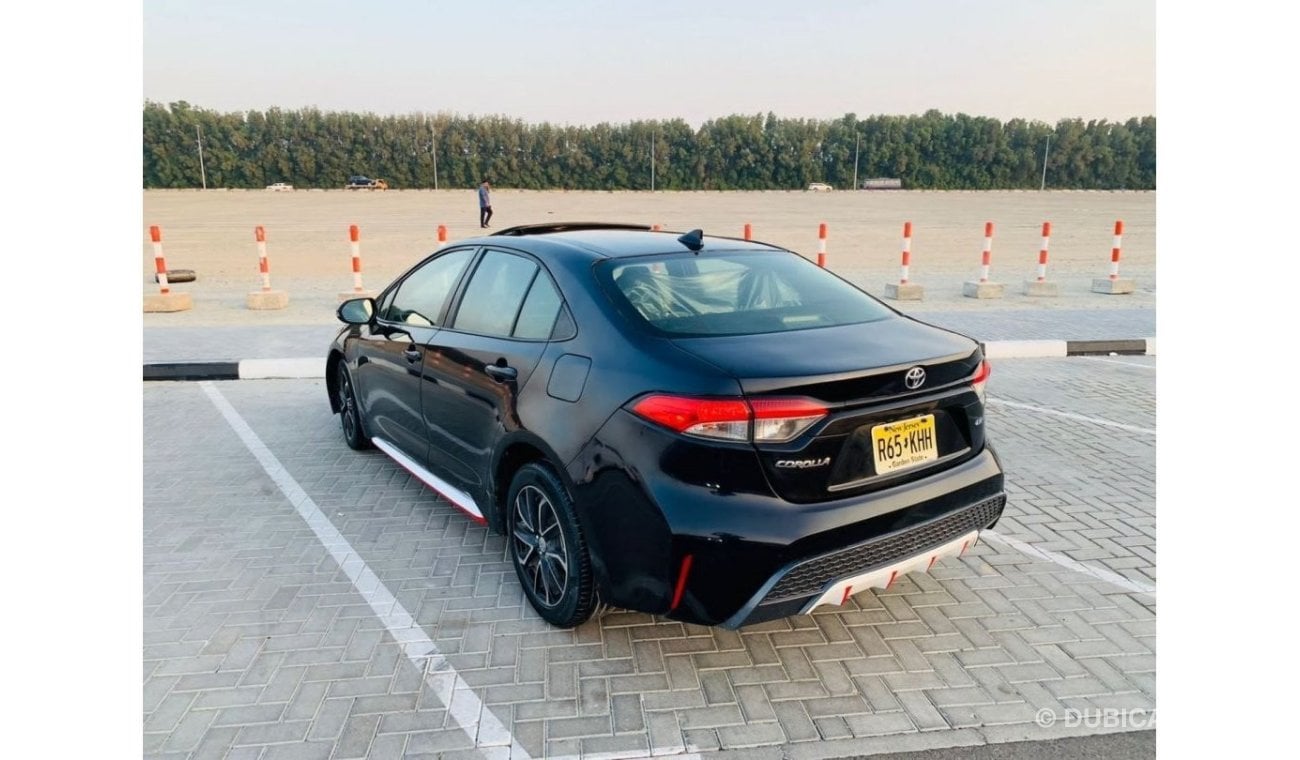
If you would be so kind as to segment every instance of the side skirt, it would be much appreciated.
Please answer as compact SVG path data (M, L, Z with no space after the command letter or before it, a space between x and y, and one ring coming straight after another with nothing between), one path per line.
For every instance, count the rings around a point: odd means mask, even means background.
M373 444L418 479L445 498L454 506L469 516L474 522L485 525L487 521L474 499L468 494L450 485L411 459L392 444L380 438L372 437Z

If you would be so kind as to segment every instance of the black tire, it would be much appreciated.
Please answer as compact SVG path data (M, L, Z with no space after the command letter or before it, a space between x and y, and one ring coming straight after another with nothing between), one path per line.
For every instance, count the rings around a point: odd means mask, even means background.
M551 467L541 462L533 462L522 467L512 479L506 503L506 529L510 556L525 595L538 614L550 624L563 628L576 627L590 618L596 606L596 597L588 551L572 500L562 482Z
M342 430L345 441L349 447L355 450L371 449L372 443L365 431L361 412L347 366L341 359L336 366L336 391Z
M195 281L196 275L195 270L182 269L170 270L166 272L169 283L182 283ZM158 275L155 272L154 277L155 282L159 281Z

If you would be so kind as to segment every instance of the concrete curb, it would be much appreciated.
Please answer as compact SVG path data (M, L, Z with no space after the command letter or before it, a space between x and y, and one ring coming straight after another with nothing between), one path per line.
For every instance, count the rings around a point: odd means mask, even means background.
M1006 358L1052 358L1072 356L1121 355L1156 355L1156 339L1152 337L1139 339L1096 340L1039 340L991 341L981 344L986 357L991 359Z
M179 363L147 363L143 365L143 379L147 381L152 380L224 380L239 379L239 362L181 362Z
M143 365L143 380L185 381L253 379L323 379L325 375L326 357L302 357L281 359L251 359L234 362L197 362L147 363ZM992 341L981 344L986 357L993 359L1039 358L1057 358L1071 356L1126 355L1156 355L1156 338L1104 340L1038 340Z

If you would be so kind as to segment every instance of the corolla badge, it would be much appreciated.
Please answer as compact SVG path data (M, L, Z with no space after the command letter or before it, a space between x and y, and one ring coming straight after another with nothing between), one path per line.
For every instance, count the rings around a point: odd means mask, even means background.
M907 371L904 377L905 385L907 389L912 390L918 389L924 384L926 377L925 368L919 367L914 367Z
M831 457L825 457L818 459L790 460L777 460L774 465L781 469L802 469L822 467L828 465L831 461Z

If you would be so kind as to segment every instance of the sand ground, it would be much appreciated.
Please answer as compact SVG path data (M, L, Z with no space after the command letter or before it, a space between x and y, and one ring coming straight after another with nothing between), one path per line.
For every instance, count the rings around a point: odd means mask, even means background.
M753 225L754 237L816 258L818 223L827 222L829 267L879 297L886 282L897 282L903 222L914 222L912 280L926 288L925 300L908 308L958 309L1154 307L1156 279L1155 192L1030 191L752 192L629 192L519 191L504 189L493 192L493 229L551 221L613 221L663 225L670 230L704 229L705 233L739 236L746 221ZM192 295L195 307L189 312L144 315L144 326L243 324L313 324L333 321L339 293L352 288L348 225L360 225L364 285L377 291L436 247L436 226L446 224L451 242L480 234L474 190L304 191L144 191L141 236L142 293L157 292L148 225L161 225L168 268L196 270L197 281L173 286ZM253 227L266 228L273 288L289 292L290 307L279 311L249 311L245 305L245 294L260 287ZM1006 284L1006 298L982 302L961 297L962 281L978 277L984 221L994 221L993 280ZM1125 221L1122 274L1137 281L1137 294L1108 297L1088 292L1091 280L1108 272L1114 220ZM1022 282L1035 276L1042 221L1052 222L1049 277L1061 285L1060 299L1036 299L1021 295Z

